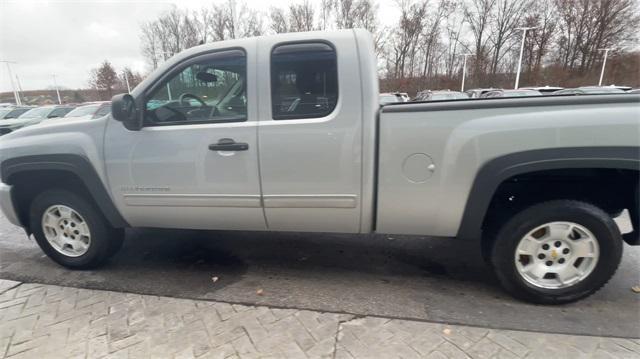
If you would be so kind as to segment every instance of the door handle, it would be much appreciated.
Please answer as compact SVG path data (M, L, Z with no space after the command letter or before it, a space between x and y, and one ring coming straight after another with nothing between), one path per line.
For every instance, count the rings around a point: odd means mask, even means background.
M228 138L223 138L218 141L218 143L209 145L209 150L216 151L245 151L249 149L249 145L247 143L235 142L235 140Z

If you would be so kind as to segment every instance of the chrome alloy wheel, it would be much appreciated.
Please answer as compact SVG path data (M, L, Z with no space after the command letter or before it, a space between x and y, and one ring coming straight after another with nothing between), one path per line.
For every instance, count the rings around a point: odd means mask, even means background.
M515 253L515 262L518 273L529 283L536 287L548 289L559 289L572 286L588 277L596 267L599 257L599 246L595 236L584 226L570 222L552 222L541 225L529 232L520 240Z
M42 226L43 232L47 241L55 250L64 255L70 257L78 257L86 253L89 248L91 241L91 236L89 226L82 216L72 208L62 205L53 205L46 210L42 217Z

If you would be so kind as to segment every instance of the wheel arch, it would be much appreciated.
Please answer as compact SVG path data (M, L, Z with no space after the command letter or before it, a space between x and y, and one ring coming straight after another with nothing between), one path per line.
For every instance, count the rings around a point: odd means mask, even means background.
M89 196L93 202L106 218L112 227L119 228L129 227L127 223L115 206L107 190L91 162L84 156L72 154L51 154L47 155L37 155L16 157L5 160L0 164L1 181L14 187L12 194L21 224L30 234L29 221L25 217L31 201L37 193L60 185L75 191L80 191ZM26 186L30 186L28 195L21 194L21 189ZM35 176L38 180L26 181L24 179L31 179ZM74 187L80 185L80 188Z
M484 164L477 173L468 198L457 237L463 239L481 239L483 232L483 223L487 217L492 201L502 183L513 177L530 173L553 170L574 169L597 169L630 170L640 173L640 147L630 146L621 146L619 147L581 147L542 149L514 153L495 158ZM638 244L639 238L637 226L634 226L634 231L631 236L625 236L625 240L630 243Z

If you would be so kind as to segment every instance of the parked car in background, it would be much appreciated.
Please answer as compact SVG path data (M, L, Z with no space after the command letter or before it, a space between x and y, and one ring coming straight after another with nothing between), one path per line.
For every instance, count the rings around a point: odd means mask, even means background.
M406 99L399 93L380 93L379 97L379 101L380 105L383 105L393 103L402 102L406 102Z
M551 86L545 85L547 86L527 87L522 87L518 89L525 90L534 90L539 92L545 95L551 94L557 91L565 89L562 87L555 86Z
M20 106L18 107L6 107L0 108L0 119L13 119L18 117L27 111L33 108L32 106Z
M46 120L42 122L57 121L63 119L94 119L102 117L110 113L111 109L111 101L102 101L100 102L96 102L86 103L79 106L74 109L62 117L57 117Z
M14 109L11 107L0 107L0 119L3 119L5 115L12 111Z
M602 86L603 87L614 88L619 89L625 91L629 91L633 88L630 86L620 85L610 84L612 85Z
M495 90L500 90L496 88L478 88L474 89L470 89L464 92L468 95L469 98L480 98L482 94L486 93L487 92Z
M466 94L458 91L442 90L425 90L419 92L414 100L415 101L433 101L450 100L469 99L469 96Z
M409 97L408 93L404 92L395 92L398 94L404 99L404 102L406 102L410 101L410 95Z
M75 106L65 105L52 105L33 108L25 112L16 118L14 119L0 121L0 136L14 131L20 128L37 124L48 118L62 117L75 108Z
M639 94L640 92L640 88L636 88L638 89L632 89L627 91L627 93L635 94Z
M535 90L519 89L501 89L497 90L486 92L479 97L483 98L514 97L540 96L542 96L541 92Z
M585 87L571 88L562 90L554 92L553 95L574 95L597 94L616 94L625 93L625 91L621 89L616 87L604 86L583 86Z

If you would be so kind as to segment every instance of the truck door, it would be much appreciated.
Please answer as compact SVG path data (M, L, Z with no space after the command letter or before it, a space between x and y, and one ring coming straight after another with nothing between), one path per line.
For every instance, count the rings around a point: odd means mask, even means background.
M113 197L119 209L132 226L171 227L205 229L266 229L261 203L257 151L257 115L255 85L255 68L248 66L256 56L249 45L246 49L223 49L188 58L172 67L141 93L134 93L138 104L138 97L143 96L144 126L140 131L128 131L119 122L109 121L105 142L105 154L107 174Z
M258 130L261 179L265 215L269 229L276 230L337 232L354 233L360 231L361 205L361 157L362 153L361 106L361 92L355 40L350 32L345 32L331 38L331 42L316 39L313 34L305 35L310 39L283 43L281 37L265 38L259 42L259 71L260 113Z

